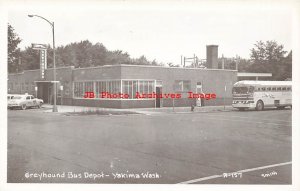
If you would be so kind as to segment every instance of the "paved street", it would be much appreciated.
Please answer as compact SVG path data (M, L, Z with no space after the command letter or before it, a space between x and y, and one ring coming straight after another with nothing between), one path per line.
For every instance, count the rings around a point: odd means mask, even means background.
M135 115L79 116L68 116L60 114L42 112L37 109L24 110L8 110L8 182L54 182L99 183L161 183L222 184L291 184L291 148L292 141L291 110L270 110L258 112L254 111L205 112L201 113L161 113L157 115L149 115L139 114ZM224 177L224 173L230 173L239 171L242 177Z

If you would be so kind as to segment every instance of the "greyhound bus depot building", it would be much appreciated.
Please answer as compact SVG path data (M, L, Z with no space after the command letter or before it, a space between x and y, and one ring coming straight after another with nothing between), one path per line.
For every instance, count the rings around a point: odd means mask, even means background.
M40 70L28 70L21 73L11 74L8 75L8 94L22 94L27 93L44 100L44 103L53 104L53 84L57 83L57 104L70 105L115 108L172 107L173 105L176 107L196 105L198 99L189 98L190 94L187 92L211 94L215 94L216 98L207 100L202 98L202 105L218 105L231 104L232 100L231 91L233 85L237 80L237 70L187 68L171 67L132 65L109 65L105 66L88 68L80 68L68 67L56 68L56 82L53 81L53 68L45 69L44 78L41 79ZM163 97L139 98L135 97L137 93L142 94L181 94L180 98ZM127 94L129 97L121 98L101 97L103 91L112 94ZM94 98L85 98L85 92L94 92Z

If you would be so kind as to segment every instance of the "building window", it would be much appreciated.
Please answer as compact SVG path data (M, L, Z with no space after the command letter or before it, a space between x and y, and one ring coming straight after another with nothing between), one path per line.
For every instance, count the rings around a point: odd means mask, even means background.
M149 93L155 92L154 91L154 81L149 81Z
M176 92L186 92L191 91L191 81L189 80L176 80L174 86L175 93Z
M136 95L137 91L139 94L148 94L153 92L154 90L154 80L122 80L122 92L123 94L127 94L129 95L129 99L136 99Z
M84 92L94 92L94 83L92 82L84 82Z
M120 80L115 80L117 81L97 81L79 82L74 82L74 97L77 98L84 98L85 92L94 92L95 98L101 98L101 93L103 92L107 92L111 94L117 94L121 92L121 85Z
M138 92L138 81L136 80L123 80L122 83L122 91L123 89L122 93L124 94L128 94L129 95L129 99L134 99L136 95L136 92Z
M110 94L117 94L121 93L121 85L122 85L122 92L124 94L128 94L129 96L128 100L129 99L136 99L136 93L138 92L141 94L145 94L152 93L154 90L154 80L122 80L122 84L121 83L121 80L112 80L108 81L98 81L78 82L74 82L74 97L77 98L84 98L85 92L94 92L95 98L100 98L101 100L101 96L102 92L107 92Z
M95 91L96 95L94 96L99 97L101 96L101 92L107 92L108 90L106 88L106 81L102 82L103 81L99 82L96 82L96 93Z
M115 80L117 81L96 81L95 84L96 89L95 93L95 97L97 98L101 98L101 93L104 92L108 92L110 94L117 94L121 93L121 85L120 80Z

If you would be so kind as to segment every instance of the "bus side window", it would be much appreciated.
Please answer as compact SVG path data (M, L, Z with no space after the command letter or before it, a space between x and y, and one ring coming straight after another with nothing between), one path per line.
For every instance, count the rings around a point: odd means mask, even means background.
M291 91L291 88L289 87L287 87L287 91Z
M272 91L276 91L276 88L274 87L272 87Z
M257 91L261 91L261 88L258 88Z
M267 91L271 91L271 87L269 87L268 86Z
M277 87L277 91L281 91L281 87Z
M286 91L286 87L283 87L282 90L285 91Z
M263 91L267 90L266 89L264 86L262 89L261 87L262 91Z

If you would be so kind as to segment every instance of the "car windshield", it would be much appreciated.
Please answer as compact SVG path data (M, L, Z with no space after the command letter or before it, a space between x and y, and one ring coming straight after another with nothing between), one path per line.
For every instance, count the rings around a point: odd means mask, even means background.
M235 94L243 94L252 93L254 89L253 87L247 87L243 86L245 87L233 87L232 93Z
M20 96L14 96L13 99L22 99L22 97Z

